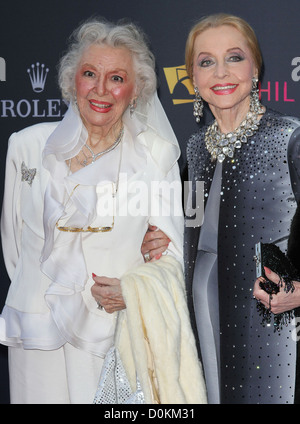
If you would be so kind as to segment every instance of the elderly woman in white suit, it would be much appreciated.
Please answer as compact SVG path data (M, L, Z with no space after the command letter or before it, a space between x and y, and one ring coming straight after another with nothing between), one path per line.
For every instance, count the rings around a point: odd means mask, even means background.
M0 339L9 349L11 403L93 403L103 362L106 357L104 374L110 366L107 351L117 355L132 393L139 392L139 403L205 403L205 391L186 309L182 275L183 218L181 208L180 180L177 162L180 153L177 141L156 95L156 80L153 57L140 30L132 24L117 25L97 20L84 23L73 35L73 42L60 64L59 79L63 96L70 104L62 122L38 124L13 134L9 141L1 228L4 257L11 284L0 320ZM155 261L145 262L140 247L149 224L161 228L170 240L168 254ZM101 396L100 403L108 402L105 384L101 385ZM130 402L124 395L122 400L114 398L112 403ZM153 364L150 378L148 372L149 358Z

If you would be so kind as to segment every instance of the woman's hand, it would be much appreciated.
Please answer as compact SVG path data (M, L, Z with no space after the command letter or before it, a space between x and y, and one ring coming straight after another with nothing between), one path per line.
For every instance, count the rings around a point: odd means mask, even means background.
M99 306L99 308L104 308L107 313L112 313L127 308L122 295L121 284L120 280L116 278L101 277L94 274L92 276L95 283L91 288L92 295L95 299Z
M300 306L300 282L296 281L293 282L295 288L294 292L288 291L290 292L284 292L284 284L276 295L272 295L271 302L269 296L264 290L260 288L259 284L261 280L257 279L254 286L253 296L263 304L267 309L271 308L271 313L277 314L289 311ZM279 276L268 268L264 267L267 278L278 285L280 281Z
M160 230L155 226L149 225L148 229L146 233L141 247L141 251L144 257L145 262L158 260L167 249L170 242L170 239Z

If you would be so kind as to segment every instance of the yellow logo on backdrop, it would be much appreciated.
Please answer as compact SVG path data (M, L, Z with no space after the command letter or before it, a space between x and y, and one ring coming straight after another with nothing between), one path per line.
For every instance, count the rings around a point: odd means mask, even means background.
M180 66L163 68L169 89L170 94L179 98L173 98L173 104L176 105L180 104L193 102L194 98L194 91L192 83L190 79L187 74L186 67L184 66ZM192 94L193 98L189 98Z

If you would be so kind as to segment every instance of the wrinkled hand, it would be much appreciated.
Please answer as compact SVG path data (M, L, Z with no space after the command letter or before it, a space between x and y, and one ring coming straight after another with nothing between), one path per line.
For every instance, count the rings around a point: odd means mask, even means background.
M277 314L289 311L300 306L300 282L294 280L295 289L293 293L290 290L287 294L284 290L284 286L280 288L279 292L275 295L272 295L271 303L268 294L264 290L260 288L259 284L262 279L256 279L254 286L253 296L258 300L268 309L271 307L271 313ZM272 271L268 268L264 267L267 278L273 282L278 284L280 280L278 275Z
M112 313L127 308L123 298L122 293L121 287L120 280L116 278L110 278L101 276L97 276L93 273L93 279L95 283L91 288L92 295L95 299L97 303L103 307L107 313Z
M167 249L171 240L160 230L155 226L149 225L148 229L146 233L141 247L141 251L144 257L146 262L150 261L154 261L160 258Z

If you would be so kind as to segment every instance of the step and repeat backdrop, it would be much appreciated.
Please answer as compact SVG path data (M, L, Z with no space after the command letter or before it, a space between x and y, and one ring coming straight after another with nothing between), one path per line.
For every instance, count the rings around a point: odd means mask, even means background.
M193 115L193 91L191 83L187 76L184 64L185 41L190 28L199 18L212 13L223 12L236 14L247 20L253 27L259 39L264 61L264 71L261 83L261 98L263 104L283 113L300 117L300 0L254 0L250 1L232 0L125 0L103 1L96 0L24 1L16 0L1 5L0 14L0 207L2 200L7 142L10 134L27 126L44 121L56 121L62 119L67 107L61 97L57 82L57 64L67 45L67 40L71 32L82 22L91 17L101 16L114 21L125 18L140 25L149 37L151 47L156 57L160 98L177 136L182 149L180 164L181 169L184 174L186 160L185 147L190 134L198 130ZM0 403L9 403L7 360L7 351L5 347L0 347ZM2 310L9 284L1 253L0 258L1 277L0 306ZM210 114L206 112L206 119L210 118Z

